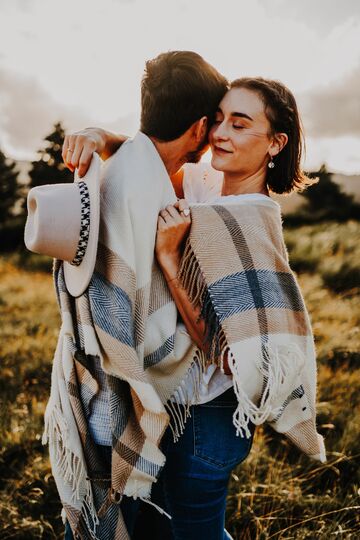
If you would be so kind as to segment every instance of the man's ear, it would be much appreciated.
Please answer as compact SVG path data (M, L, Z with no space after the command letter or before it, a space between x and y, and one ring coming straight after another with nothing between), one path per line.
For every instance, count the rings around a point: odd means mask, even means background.
M197 143L203 141L207 133L208 118L205 115L193 124L194 130L194 135L196 139Z
M288 142L288 135L285 133L276 133L273 138L268 150L269 154L273 157L279 154L286 145Z

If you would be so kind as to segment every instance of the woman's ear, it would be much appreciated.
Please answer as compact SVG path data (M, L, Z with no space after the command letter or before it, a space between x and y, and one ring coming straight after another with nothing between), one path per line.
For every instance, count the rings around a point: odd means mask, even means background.
M273 138L268 151L271 156L273 157L279 154L286 145L288 142L288 135L285 133L276 133Z

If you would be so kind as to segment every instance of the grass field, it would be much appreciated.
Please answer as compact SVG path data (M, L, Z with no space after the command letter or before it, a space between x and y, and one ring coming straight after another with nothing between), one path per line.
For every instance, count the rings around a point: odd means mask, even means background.
M291 539L360 539L360 315L358 296L360 250L359 246L360 224L355 221L339 225L332 223L286 229L286 239L293 267L296 271L312 318L318 356L318 429L325 437L329 461L325 464L312 462L267 427L258 429L251 454L247 460L233 472L229 493L227 517L227 527L236 540ZM62 539L63 528L59 515L60 507L45 448L41 444L43 416L50 385L51 361L57 338L59 319L50 273L44 270L49 264L39 257L26 258L15 255L0 258L0 539Z

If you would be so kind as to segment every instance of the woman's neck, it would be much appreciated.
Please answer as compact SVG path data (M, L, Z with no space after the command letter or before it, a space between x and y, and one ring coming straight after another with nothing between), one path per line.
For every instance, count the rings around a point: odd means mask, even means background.
M268 189L266 183L266 171L261 170L251 175L245 176L238 173L232 173L224 172L224 177L221 195L223 196L255 193L259 193L269 195Z

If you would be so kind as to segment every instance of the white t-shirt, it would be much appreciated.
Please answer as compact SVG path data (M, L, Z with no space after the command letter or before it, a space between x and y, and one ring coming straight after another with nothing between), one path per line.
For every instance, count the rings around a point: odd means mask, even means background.
M190 203L215 203L234 202L239 198L245 198L253 200L263 200L267 196L259 193L238 195L221 196L221 192L223 179L223 173L213 169L209 163L200 163L196 164L188 164L184 165L184 173L183 184L184 198ZM193 372L192 376L187 376L185 381L186 387L186 394L194 396L189 405L205 403L213 399L232 387L233 383L231 375L226 375L215 365L208 366L202 378L198 394L198 399L195 401L195 394L193 386L193 379L198 380L197 376L194 377L195 371L199 372L199 367L195 363L192 368Z

